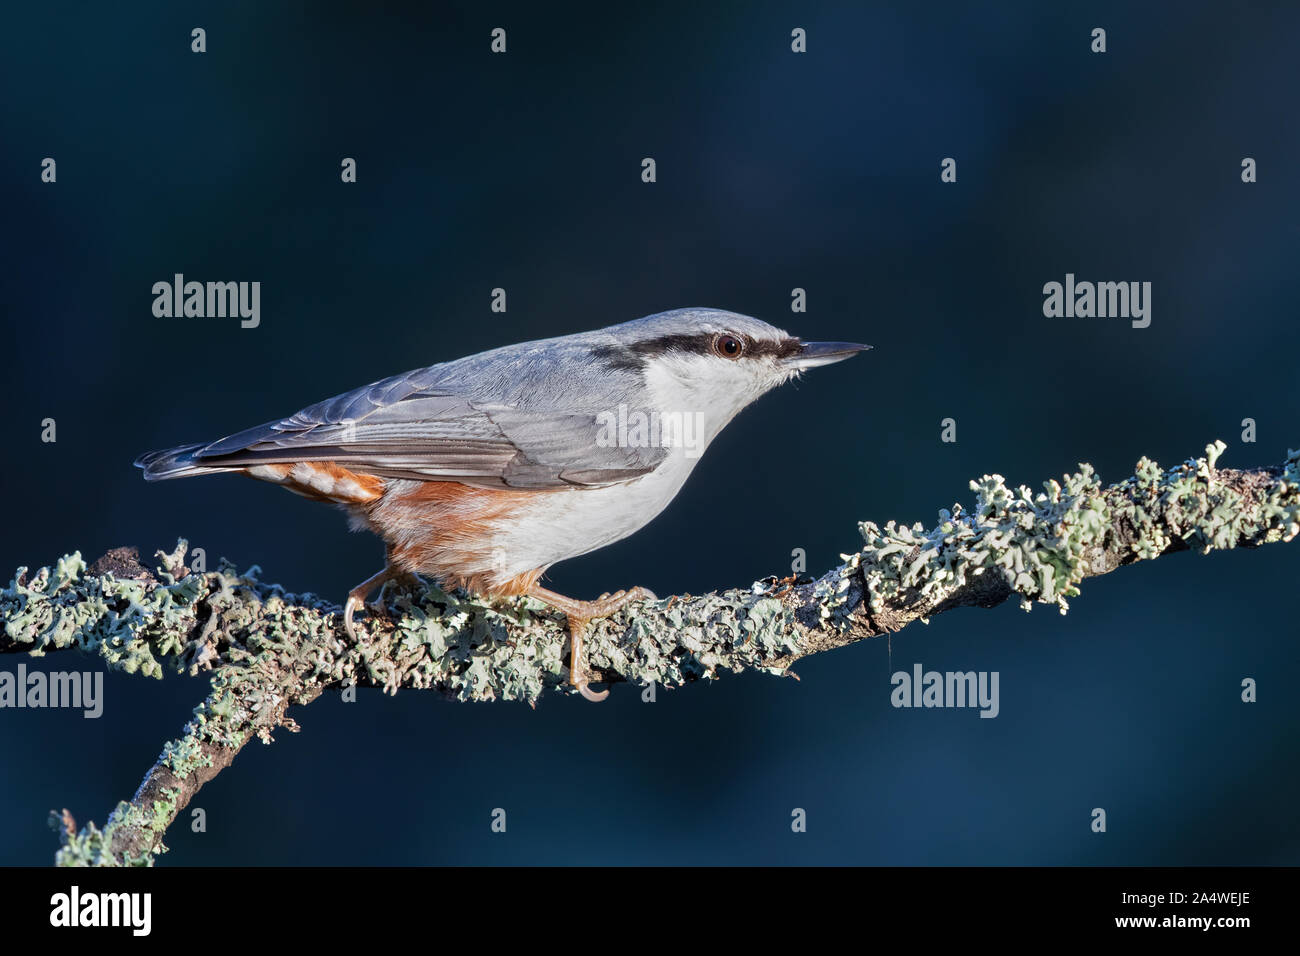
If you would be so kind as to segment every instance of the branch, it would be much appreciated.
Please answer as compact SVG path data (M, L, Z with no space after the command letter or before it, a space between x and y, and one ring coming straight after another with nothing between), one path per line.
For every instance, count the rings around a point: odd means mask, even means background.
M0 596L0 653L45 653L73 648L101 656L109 667L161 678L166 666L190 674L211 672L211 690L180 738L168 743L131 801L118 804L102 831L90 824L79 832L66 812L55 820L64 832L57 862L68 864L148 864L163 850L162 834L194 795L254 737L268 743L277 728L297 729L285 708L310 702L325 690L359 686L434 690L454 700L537 700L548 688L568 691L564 618L527 597L496 604L421 582L413 591L387 586L388 613L359 622L356 645L343 638L339 606L260 581L257 566L241 574L225 561L216 572L198 573L185 566L186 543L182 540L154 572L141 565L133 549L115 549L88 567L76 553L28 578L24 567ZM1131 478L1104 488L1089 465L1036 493L993 475L969 483L977 498L974 511L942 510L937 527L860 524L865 546L816 580L767 579L745 588L638 604L593 625L586 642L593 681L676 686L750 668L785 676L798 659L892 631L957 607L991 607L1017 595L1026 611L1035 603L1055 605L1064 613L1083 579L1175 551L1229 549L1290 540L1300 533L1300 452L1291 452L1281 467L1228 471L1215 466L1225 446L1216 441L1202 457L1164 471L1144 457Z

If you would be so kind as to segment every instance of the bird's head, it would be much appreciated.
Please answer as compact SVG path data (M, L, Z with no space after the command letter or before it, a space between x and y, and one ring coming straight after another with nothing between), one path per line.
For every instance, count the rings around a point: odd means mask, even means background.
M808 369L841 361L871 346L840 342L806 342L755 318L721 310L694 308L660 313L602 330L608 338L593 348L593 356L607 367L639 371L653 397L667 409L703 413L710 425L711 438L741 410L763 394Z

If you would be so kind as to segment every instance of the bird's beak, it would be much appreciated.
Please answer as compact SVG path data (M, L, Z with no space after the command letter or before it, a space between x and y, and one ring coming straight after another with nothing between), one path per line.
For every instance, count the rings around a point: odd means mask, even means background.
M801 351L782 360L781 364L789 368L801 370L835 363L851 357L859 352L872 348L872 346L852 343L834 342L810 342L802 344Z

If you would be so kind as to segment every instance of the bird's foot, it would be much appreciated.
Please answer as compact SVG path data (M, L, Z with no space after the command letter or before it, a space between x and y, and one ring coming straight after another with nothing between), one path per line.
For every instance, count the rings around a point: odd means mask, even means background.
M355 644L359 639L352 619L356 611L364 607L374 616L387 616L387 608L380 602L366 604L366 597L375 590L391 580L400 580L408 583L414 580L414 576L390 565L357 586L350 592L344 606L343 621L344 629L351 641Z
M533 597L553 607L565 615L570 637L570 682L585 699L595 702L604 701L609 695L609 689L597 692L590 689L583 643L584 633L590 621L610 616L629 604L640 601L657 599L653 592L640 587L605 595L594 601L582 601L566 597L540 587L534 587L529 593Z
M607 592L594 601L580 601L569 599L572 604L580 608L577 614L590 620L611 616L628 604L644 600L657 600L657 596L648 589L638 586L626 591L620 590L611 594Z
M608 592L602 593L595 602L586 602L584 603L598 604L602 602L616 602L615 610L619 609L626 604L636 600L658 601L657 595L649 589L637 586L633 588L631 592L620 590L612 594Z

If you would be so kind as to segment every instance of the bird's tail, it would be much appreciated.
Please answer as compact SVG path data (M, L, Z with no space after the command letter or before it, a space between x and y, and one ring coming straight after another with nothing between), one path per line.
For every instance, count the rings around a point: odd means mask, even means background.
M194 443L168 449L150 452L142 455L134 461L134 465L142 469L145 480L154 481L239 470L238 468L224 467L201 463L194 453L205 447L205 443Z

